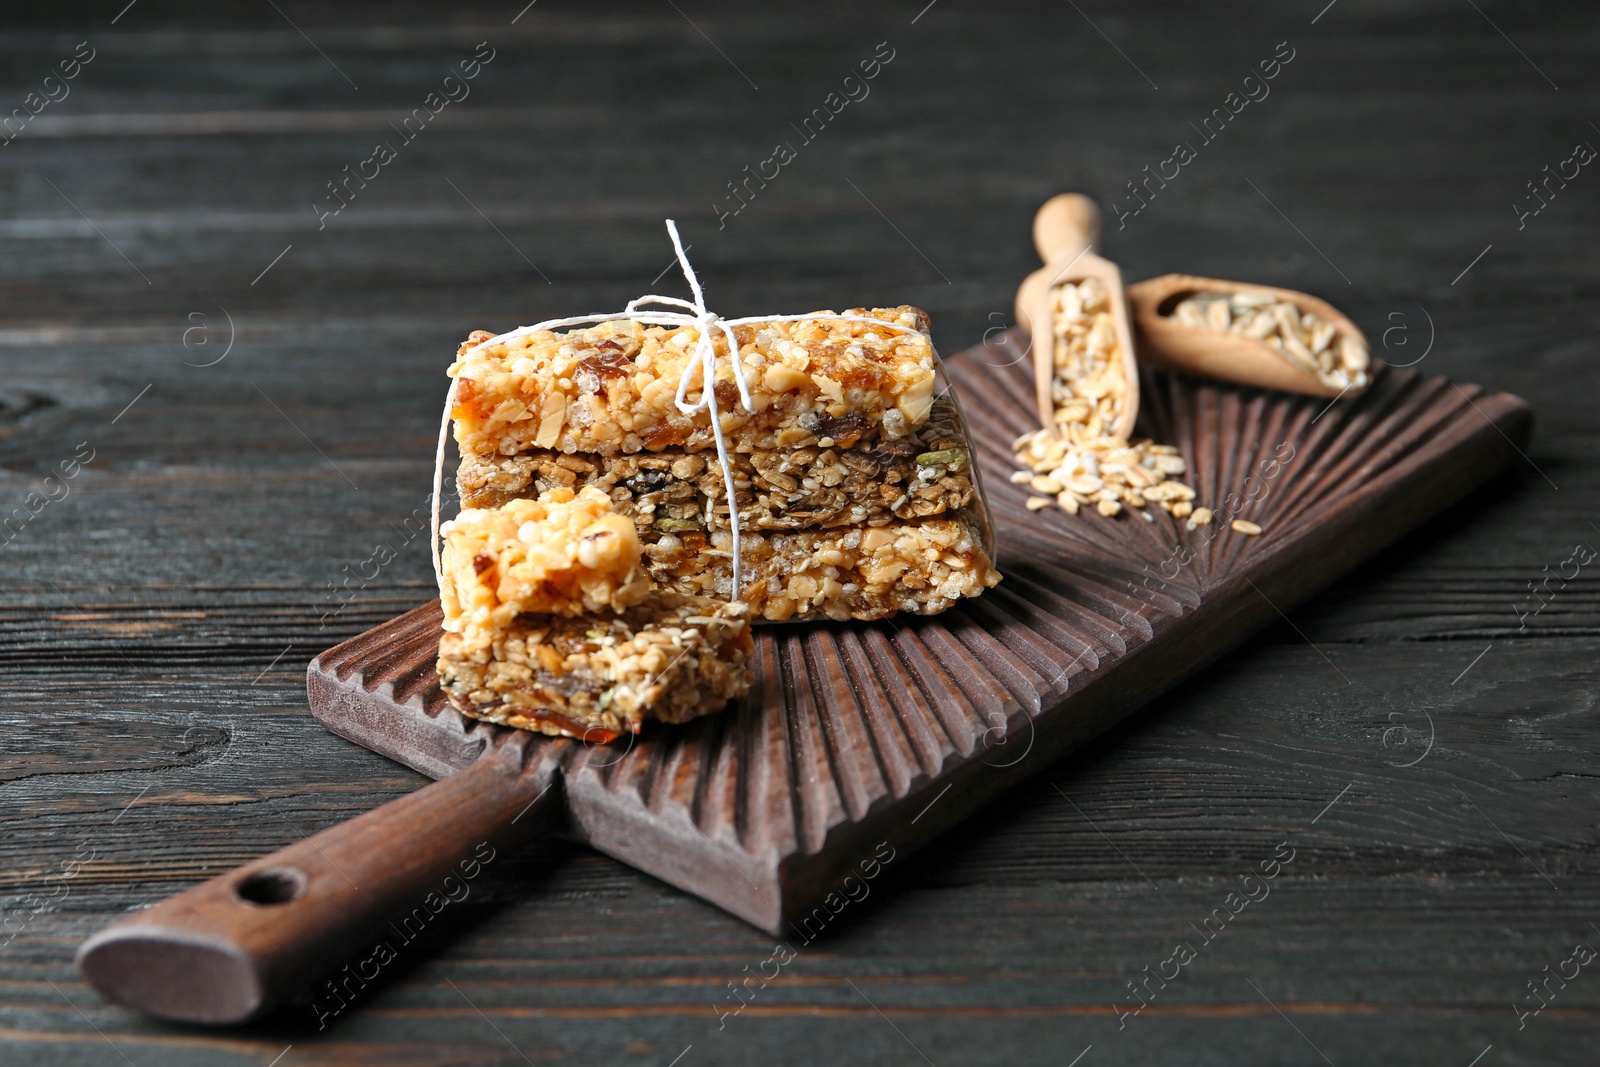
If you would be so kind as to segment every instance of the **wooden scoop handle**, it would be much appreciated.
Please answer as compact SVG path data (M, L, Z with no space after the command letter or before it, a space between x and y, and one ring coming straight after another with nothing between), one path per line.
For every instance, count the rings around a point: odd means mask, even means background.
M1102 232L1102 215L1096 203L1082 194L1064 193L1053 197L1041 206L1034 219L1033 230L1034 243L1042 261L1046 264L1075 257L1088 248L1099 243Z
M172 1020L214 1024L239 1023L286 999L374 941L381 928L413 929L384 938L400 945L446 905L463 900L482 869L508 847L542 830L555 794L550 773L522 773L520 744L491 748L472 765L454 775L172 897L105 928L81 946L76 959L80 974L108 999Z
M1017 292L1017 321L1032 335L1036 400L1041 424L1046 432L1058 438L1062 435L1055 419L1055 361L1051 306L1051 287L1063 281L1079 282L1091 276L1104 284L1112 305L1111 314L1120 353L1123 400L1121 415L1108 432L1124 438L1133 432L1138 409L1139 383L1134 357L1134 336L1128 317L1120 271L1113 262L1091 252L1102 236L1102 217L1096 202L1080 193L1062 193L1045 202L1034 216L1033 239L1045 266L1028 277Z

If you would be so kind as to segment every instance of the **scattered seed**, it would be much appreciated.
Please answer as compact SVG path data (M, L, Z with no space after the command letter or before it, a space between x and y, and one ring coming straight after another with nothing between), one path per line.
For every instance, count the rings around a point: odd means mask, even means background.
M1049 497L1031 496L1026 499L1025 505L1029 511L1038 511L1051 506L1053 502Z
M1249 536L1254 536L1258 535L1262 532L1262 528L1258 525L1252 522L1241 519L1236 519L1231 522L1230 527L1233 531Z
M915 461L918 466L948 466L955 470L959 470L965 463L967 456L965 448L958 447L922 453L916 456Z

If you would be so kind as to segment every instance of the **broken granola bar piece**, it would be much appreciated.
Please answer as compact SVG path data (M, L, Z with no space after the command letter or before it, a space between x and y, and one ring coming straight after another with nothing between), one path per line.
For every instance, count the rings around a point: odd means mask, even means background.
M518 616L530 613L576 616L605 609L622 610L643 600L650 586L640 566L641 545L633 522L612 510L610 499L598 489L572 490L558 487L533 500L517 499L497 509L467 509L444 525L441 594L445 630L462 634L474 650L485 647Z
M520 615L484 645L473 645L464 634L445 633L440 641L439 681L454 707L466 715L499 724L598 743L609 742L624 733L638 733L647 718L675 724L717 711L749 689L752 642L744 606L661 592L627 611L579 617Z

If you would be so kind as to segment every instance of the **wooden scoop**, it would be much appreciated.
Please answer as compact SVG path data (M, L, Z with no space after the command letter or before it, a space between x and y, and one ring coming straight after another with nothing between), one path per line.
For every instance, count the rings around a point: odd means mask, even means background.
M1050 198L1036 213L1033 230L1035 245L1045 265L1027 277L1017 293L1015 313L1019 324L1031 334L1034 362L1040 424L1053 435L1058 435L1053 394L1054 364L1054 333L1051 321L1051 289L1058 284L1096 278L1105 286L1109 296L1124 378L1121 414L1108 432L1126 438L1132 433L1139 407L1139 387L1132 332L1119 267L1092 251L1102 235L1101 212L1092 200L1079 194L1067 193Z
M1310 314L1334 328L1335 337L1331 345L1336 352L1347 337L1369 352L1365 334L1348 318L1324 301L1299 291L1172 273L1127 286L1126 295L1137 334L1139 360L1154 365L1249 385L1311 395L1330 396L1361 392L1371 380L1365 367L1345 384L1327 380L1301 358L1273 347L1268 341L1232 331L1182 323L1172 314L1179 303L1197 294L1245 295L1252 298L1290 304L1302 315Z

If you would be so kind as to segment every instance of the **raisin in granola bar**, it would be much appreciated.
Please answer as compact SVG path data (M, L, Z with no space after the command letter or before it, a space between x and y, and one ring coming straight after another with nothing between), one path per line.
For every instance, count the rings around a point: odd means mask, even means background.
M955 511L972 503L974 492L969 454L959 412L950 398L938 398L925 424L895 441L882 440L853 448L804 448L731 453L741 529L769 530L856 525L876 526ZM686 532L729 525L724 477L714 455L677 449L601 457L542 449L511 456L464 456L456 480L464 507L496 507L514 498L534 496L551 488L593 487L606 493L617 511L633 520L641 531Z
M484 345L493 335L475 331L461 347L449 373L456 378L455 435L462 454L513 456L534 449L607 456L668 449L703 450L715 447L708 413L684 414L674 402L682 374L695 355L698 326L648 326L632 321L613 321L560 333L546 329ZM739 450L769 450L816 446L827 448L902 437L927 420L934 395L936 360L924 311L906 306L889 309L857 309L844 313L898 323L904 330L841 319L754 323L733 327L755 411L746 411L740 403L725 336L718 330L714 388L724 433L737 438ZM698 396L703 384L697 381L690 398Z
M699 597L661 593L620 613L605 612L585 617L521 615L496 633L488 645L473 645L465 635L446 632L441 639L438 672L441 686L454 706L465 715L509 726L604 744L623 733L638 733L647 718L675 724L715 712L748 690L750 679L747 664L753 648L745 608Z

